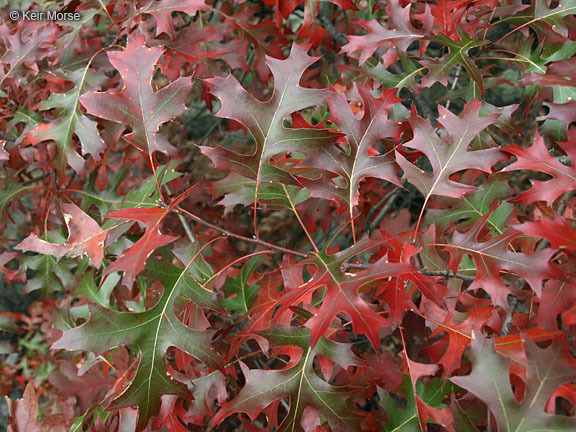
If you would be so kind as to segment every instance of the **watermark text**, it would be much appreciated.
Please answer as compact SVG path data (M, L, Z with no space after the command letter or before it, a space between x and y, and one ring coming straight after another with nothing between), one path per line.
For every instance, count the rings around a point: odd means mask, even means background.
M16 10L12 10L9 14L9 18L13 21L19 21L17 20L26 21L81 21L81 12L68 12L52 11L24 10L20 11Z

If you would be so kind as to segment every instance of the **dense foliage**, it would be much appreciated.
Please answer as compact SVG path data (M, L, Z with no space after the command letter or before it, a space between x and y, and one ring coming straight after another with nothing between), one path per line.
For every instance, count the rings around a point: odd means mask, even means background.
M356 431L576 431L576 231L575 227L576 151L576 0L27 0L8 0L0 27L0 264L2 297L11 296L11 308L0 309L2 394L7 396L11 431ZM79 12L80 20L54 21L26 19L26 11Z

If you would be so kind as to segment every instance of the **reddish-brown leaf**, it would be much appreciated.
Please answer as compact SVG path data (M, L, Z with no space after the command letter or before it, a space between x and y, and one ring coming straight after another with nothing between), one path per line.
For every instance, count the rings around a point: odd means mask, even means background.
M109 61L119 72L123 80L122 91L90 92L85 94L79 99L87 112L101 118L126 125L131 127L132 132L124 137L130 143L150 155L156 151L174 155L175 150L164 136L158 134L159 126L185 112L184 102L192 84L190 78L181 77L172 83L155 92L152 81L155 66L164 50L158 47L146 48L144 37L140 35L129 36L125 51L114 51L108 53Z
M23 251L31 251L46 255L51 255L59 258L64 256L73 258L85 254L89 257L96 268L100 267L103 258L104 250L104 244L109 230L102 230L96 221L95 221L74 204L62 204L62 211L65 222L68 229L68 240L63 244L55 244L47 242L39 238L35 234L31 234L18 245L14 248Z

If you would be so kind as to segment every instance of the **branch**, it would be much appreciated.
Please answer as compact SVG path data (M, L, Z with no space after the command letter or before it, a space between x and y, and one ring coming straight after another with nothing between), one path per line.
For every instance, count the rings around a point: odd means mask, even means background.
M467 275L459 273L455 273L450 270L435 270L419 269L418 272L423 275L429 276L433 276L450 277L460 279L464 281L471 282L475 281L475 276ZM344 270L353 269L361 269L359 270L370 268L371 266L370 264L344 263L342 267Z
M330 18L332 14L333 9L331 4L327 2L322 2L320 6L320 10L318 16L318 20L322 26L334 39L338 44L345 45L349 43L348 38L337 29L332 22Z
M23 186L27 186L32 184L43 180L49 176L50 176L51 172L47 172L35 178L32 178L28 180L21 183Z
M272 250L289 254L303 258L307 258L309 255L279 246L273 244L259 239L255 237L248 237L233 233L223 228L213 224L190 212L180 207L176 207L175 211L180 215L184 214L196 222L220 232L226 236L247 242L259 245ZM435 276L450 277L460 279L464 281L471 282L475 280L474 276L457 273L455 273L450 270L434 270L420 269L418 273L429 276ZM361 270L370 268L371 264L344 263L342 266L343 270L354 269L359 269Z
M475 276L468 275L459 273L455 273L450 270L434 270L420 269L418 273L429 276L438 276L455 278L463 280L463 281L472 282L475 280Z
M378 226L389 210L391 209L401 192L401 189L397 189L390 193L383 199L387 200L387 201L378 214L374 220L369 224L369 220L372 216L369 214L367 218L367 223L368 227L367 232L372 233Z
M306 254L289 249L266 242L255 237L252 238L233 233L223 228L206 221L198 216L180 207L176 207L177 213L186 215L196 222L220 232L224 235L233 238L262 246L266 248L304 258L309 256Z
M516 296L512 296L510 302L509 309L507 310L502 324L500 336L507 336L510 332L512 326L514 315L518 306L518 299Z

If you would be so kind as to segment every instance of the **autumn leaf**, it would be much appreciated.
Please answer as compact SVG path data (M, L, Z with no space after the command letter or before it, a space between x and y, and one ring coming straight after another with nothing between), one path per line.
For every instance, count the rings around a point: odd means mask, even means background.
M106 217L120 219L138 221L145 224L146 230L143 236L111 264L105 270L105 274L110 274L119 271L124 271L123 283L131 288L137 275L144 270L146 261L155 250L176 240L178 237L166 235L161 233L160 229L164 220L187 196L197 185L195 185L173 199L169 206L165 208L155 207L150 208L144 207L121 209L108 214Z
M5 25L2 29L2 39L5 40L9 49L1 59L0 76L0 85L4 84L7 78L13 78L18 85L23 79L37 74L39 70L37 62L55 54L55 43L57 39L58 27L53 23L45 23L38 21L30 21L25 25L17 26L16 30L12 35Z
M353 273L342 271L342 265L356 255L367 251L384 242L384 238L376 236L372 239L365 238L349 248L331 255L324 250L305 262L315 265L316 269L313 273L310 280L283 296L280 300L282 304L277 313L281 316L282 312L291 305L295 306L305 299L309 299L312 294L319 289L326 288L326 294L318 311L306 324L311 330L311 342L314 347L321 336L325 335L337 314L344 312L351 319L354 333L366 335L375 347L380 346L380 338L378 334L378 329L389 325L388 320L373 310L367 302L360 296L359 291L362 287L379 280L385 280L390 277L410 274L415 271L410 265L402 263L389 263L385 257L377 261L368 269Z
M493 176L491 180L486 182L479 186L477 190L459 199L446 197L438 197L433 201L437 205L442 207L438 209L429 209L423 222L427 225L432 224L443 229L448 227L452 224L456 224L462 226L473 224L478 218L491 212L486 226L497 234L501 234L504 232L506 223L513 210L513 205L507 202L503 201L511 195L511 189L505 180ZM490 206L496 201L502 203L495 209L491 210Z
M64 220L68 229L68 240L63 244L53 244L39 238L36 235L32 234L15 247L17 250L35 252L46 255L50 255L58 258L65 257L73 258L85 254L89 257L96 268L99 268L102 262L104 253L104 243L108 234L109 230L102 230L96 221L95 221L74 204L61 204Z
M462 41L455 41L444 35L430 38L431 41L439 43L450 48L450 52L441 58L432 60L424 60L420 63L429 69L428 73L423 80L423 85L430 86L436 82L440 82L446 85L448 84L448 79L453 68L458 65L462 65L470 75L470 77L478 86L481 95L484 95L484 85L481 71L470 56L469 51L474 48L484 45L485 42L472 39L464 32L461 36Z
M400 1L393 0L388 3L388 12L390 21L389 28L385 28L375 20L367 21L359 20L358 24L369 32L367 35L357 36L352 35L348 37L350 42L341 49L351 57L357 51L361 52L359 60L360 65L364 64L373 54L378 48L384 45L391 45L401 51L406 51L412 42L422 38L429 33L432 27L432 17L427 9L424 15L423 26L418 30L410 21L410 3L405 7L401 6Z
M8 419L9 421L7 432L65 432L66 430L63 416L60 414L54 414L44 419L42 423L38 423L39 407L37 396L32 383L29 383L26 387L22 398L17 400L13 401L6 397L6 403L10 414Z
M429 121L419 117L414 108L409 121L414 131L414 138L403 146L415 149L423 153L428 159L432 168L431 173L425 171L407 160L400 152L396 151L396 161L404 171L404 178L416 187L424 195L425 199L420 219L431 196L437 195L455 198L460 198L465 194L476 190L476 186L464 184L450 179L455 173L468 169L474 169L489 173L493 165L505 158L504 154L497 149L491 148L481 150L469 151L469 146L477 135L484 129L496 121L497 115L480 116L481 103L477 100L465 105L462 115L458 116L439 105L440 122L444 128L442 135L438 136Z
M139 430L143 429L151 417L159 412L162 395L171 394L182 396L188 396L187 386L171 377L165 358L166 350L171 346L178 347L214 369L222 366L222 361L211 347L211 340L214 332L210 330L195 330L182 323L174 313L174 306L177 298L181 296L201 307L208 307L216 310L220 309L213 297L189 272L189 268L195 264L192 260L184 269L156 260L151 260L148 265L146 276L152 280L159 280L164 286L164 294L151 309L137 313L115 311L96 304L89 305L90 320L78 327L65 331L63 336L52 345L52 349L84 350L99 355L115 347L133 345L138 346L140 358L136 374L126 389L114 402L114 408L137 406L139 410L138 424Z
M402 129L398 123L388 119L390 111L394 105L400 101L394 90L384 90L378 99L372 95L368 89L358 85L358 89L362 102L363 112L361 118L353 113L344 94L336 93L330 96L327 101L331 114L330 120L346 135L346 147L342 148L331 142L318 143L318 152L298 166L309 167L337 174L343 178L347 187L340 187L321 176L317 181L300 179L303 184L310 189L313 196L333 199L346 209L352 221L354 217L353 210L358 204L358 189L363 179L370 177L385 180L400 186L396 166L391 149L384 154L377 155L375 146L379 141L388 138L398 141Z
M246 91L232 75L222 78L218 77L207 80L214 95L218 97L223 104L217 116L235 120L243 124L255 139L256 147L254 153L247 155L240 154L219 146L215 148L201 146L202 152L212 160L217 168L225 169L244 178L241 191L236 190L240 178L228 182L230 190L226 191L220 188L221 193L237 195L245 188L253 188L251 195L255 210L262 194L266 192L267 184L278 182L287 185L298 185L296 180L290 173L269 162L271 158L287 152L300 151L309 154L315 152L312 144L317 145L323 141L333 142L337 135L327 130L312 128L286 128L283 123L294 112L322 103L330 95L327 90L300 87L299 83L305 70L319 59L307 55L308 45L300 45L294 44L289 57L285 60L278 60L267 56L267 63L274 77L274 91L270 99L265 102L260 101ZM244 199L240 198L236 201L248 205ZM256 216L253 222L256 228Z
M154 68L164 50L157 47L147 49L143 36L137 35L128 38L126 50L109 52L108 56L111 64L118 70L123 79L123 84L121 92L89 92L81 96L80 101L89 114L111 121L124 124L131 127L132 132L123 137L131 144L150 155L157 151L172 155L177 151L170 145L165 137L158 134L158 130L161 125L183 113L185 109L184 103L188 92L192 86L189 78L181 77L172 83L154 92L153 81Z
M543 350L528 338L524 340L527 362L527 375L526 388L521 402L517 402L510 385L509 371L510 361L496 352L493 341L478 334L471 344L472 373L466 376L450 378L452 382L472 393L486 404L494 416L501 432L524 432L541 430L552 431L567 431L576 429L576 419L565 416L544 413L545 406L552 392L562 385L576 379L576 373L569 359L569 355L560 343L556 343Z
M570 167L565 166L558 160L550 154L541 135L537 133L533 143L529 148L522 148L516 145L502 147L502 150L516 156L517 160L502 171L533 170L538 171L552 176L552 180L535 182L530 189L519 194L512 202L525 203L533 203L537 201L544 201L550 205L561 195L568 191L576 190L576 168L573 163ZM576 161L576 155L572 147L567 144L557 144L564 150L565 150L571 161Z
M401 385L399 389L405 398L405 405L398 405L398 397L394 398L388 392L378 389L381 405L388 417L388 422L384 425L386 430L403 432L407 432L421 430L421 419L426 426L428 419L440 419L444 420L443 426L450 426L445 420L451 420L449 408L443 404L443 398L451 394L453 390L453 385L449 382L442 382L440 378L435 378L426 386L420 381L415 384L416 392L414 392L412 383L409 375L404 375Z
M288 327L277 327L269 331L258 333L277 345L287 345L286 349L281 352L291 357L286 369L276 370L255 370L241 364L246 383L236 397L222 406L212 420L212 424L217 424L232 413L245 412L253 421L263 409L273 402L286 397L290 397L290 410L277 431L282 432L302 429L301 423L304 410L309 406L316 408L327 420L333 432L350 432L359 430L362 417L351 408L348 399L352 398L357 389L347 386L334 386L319 377L313 369L313 362L317 356L321 355L345 368L349 366L361 364L360 359L354 356L349 345L338 343L322 338L313 349L310 344L310 330Z
M557 278L562 277L563 271L557 266L553 265L550 261L555 252L553 249L545 249L530 253L525 253L511 250L510 243L522 234L512 228L508 229L501 235L485 241L481 241L481 232L490 217L490 213L478 218L476 223L466 233L455 232L450 243L443 245L450 253L450 268L455 272L465 255L470 255L476 264L476 278L468 289L473 290L482 288L489 294L494 304L508 310L507 297L511 289L504 283L500 273L519 276L523 278L537 295L541 295L543 281L548 278Z
M308 38L313 46L317 46L321 40L325 33L325 31L319 24L316 19L320 11L320 0L301 0L304 4L304 19L298 35L297 34L298 39ZM337 5L346 10L357 8L351 0L328 0L329 2ZM274 1L278 2L281 0L276 0Z
M97 123L86 116L80 109L79 99L86 87L96 85L103 78L93 77L90 73L90 62L82 68L69 72L68 79L74 83L74 88L66 93L55 93L41 105L41 110L48 110L62 107L62 113L56 120L46 123L39 123L32 131L27 134L25 142L35 144L49 140L54 141L57 149L54 161L56 167L62 174L68 163L77 173L83 173L85 160L75 151L73 137L77 137L82 145L82 154L90 154L94 160L99 161L106 145L98 133Z
M432 336L444 335L441 339L435 342L425 350L430 351L438 347L441 349L441 354L437 360L438 364L443 366L445 376L452 376L462 363L462 356L467 346L469 345L475 334L481 333L488 320L492 317L493 313L492 307L481 307L477 306L468 312L458 312L455 310L446 311L431 303L427 303L422 309L422 316L429 321L433 329Z
M172 16L173 12L183 12L193 17L198 11L208 9L209 7L204 0L165 0L161 1L151 0L137 10L137 14L148 14L154 17L157 24L156 31L156 35L160 35L161 33L165 33L173 39L176 38L174 24Z

